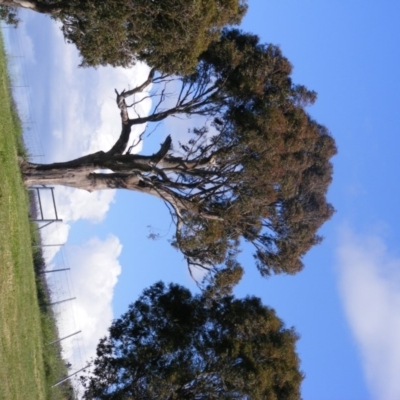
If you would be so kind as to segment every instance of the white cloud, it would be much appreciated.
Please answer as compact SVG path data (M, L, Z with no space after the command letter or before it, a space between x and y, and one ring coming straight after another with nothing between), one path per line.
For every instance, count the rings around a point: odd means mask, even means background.
M51 135L47 141L47 162L67 160L100 150L108 150L116 141L120 133L121 125L119 111L115 103L115 96L114 89L123 90L141 83L147 78L149 69L146 65L140 64L130 69L116 68L78 69L79 59L78 53L75 47L65 43L59 27L54 23L50 37L52 58L50 56L48 65L50 84L48 118L50 122ZM90 193L85 191L64 187L56 187L55 196L59 217L63 219L64 223L58 225L58 230L63 232L63 242L67 241L69 226L64 225L80 219L85 219L95 223L103 220L115 196L115 190ZM140 103L136 110L142 115L150 113L151 101L147 100ZM53 206L50 200L43 200L44 206L47 213L53 214ZM139 136L144 127L136 127L132 132L131 143ZM55 248L45 252L49 263L56 252ZM44 234L50 241L50 236L55 229L45 228ZM140 151L142 146L138 146L133 150Z
M342 229L340 236L340 244L337 252L338 258L341 294L348 320L360 349L366 378L371 391L375 398L381 400L396 400L400 398L400 381L399 377L400 363L400 258L391 255L384 243L379 237L356 235L348 229Z
M63 221L76 221L79 219L86 219L92 222L101 222L109 209L110 204L114 201L115 190L107 190L89 193L88 191L78 190L66 187L57 187L55 191L55 196L57 200L57 207L59 216L65 220Z
M99 339L105 336L113 318L111 303L114 289L121 271L121 267L118 261L122 248L118 238L112 235L104 241L94 238L79 246L69 246L65 251L68 265L71 269L67 289L56 287L60 297L76 296L76 301L63 303L56 307L56 312L59 316L58 325L60 337L64 337L79 330L83 331L74 339L62 341L63 350L65 358L71 362L73 371L77 369L84 363L94 356ZM60 285L67 286L64 279ZM68 293L62 294L66 289ZM57 286L57 282L53 285Z
M109 209L110 205L114 200L115 190L108 190L90 193L82 190L78 190L67 187L57 186L54 191L54 195L58 219L62 219L62 222L55 222L41 229L42 243L51 246L43 248L44 257L48 265L48 269L52 269L56 266L53 260L60 248L53 244L66 244L67 242L72 223L80 219L85 219L93 223L98 223L102 221ZM40 201L42 205L44 219L51 219L56 218L53 202L50 190L40 189ZM45 223L40 223L41 227Z
M42 249L44 258L46 262L46 269L49 270L54 269L56 266L54 262L54 258L59 251L60 250L60 246L64 245L67 241L71 227L68 223L56 223L55 224L51 224L45 227L40 231L41 233L42 244L46 245Z
M50 102L51 106L50 115L52 126L53 139L51 155L51 161L66 160L99 150L107 150L114 144L120 133L121 125L119 111L116 105L114 88L120 91L136 86L146 80L149 72L149 67L143 63L139 63L131 69L104 67L86 69L77 67L80 61L78 53L74 45L65 43L59 27L53 24L52 47L53 56L51 60L50 73L51 83ZM151 100L147 99L137 106L137 111L142 115L148 114L151 107ZM131 136L131 141L135 140L145 127L134 127ZM139 145L135 150L140 151Z
M84 69L76 67L80 63L77 48L66 43L57 23L52 23L52 33L49 37L49 53L52 57L44 57L43 62L48 62L45 68L49 71L48 78L50 82L48 109L44 111L50 124L50 134L46 141L46 161L50 162L67 160L100 150L108 150L118 138L121 125L119 111L115 103L114 89L123 90L141 83L148 77L149 69L145 64L139 64L132 69L114 68ZM96 222L103 220L115 196L114 190L89 193L85 191L64 187L57 187L55 193L58 215L64 222L46 228L42 231L46 241L50 243L66 243L71 223L80 219ZM142 115L148 114L151 107L151 100L145 100L136 109ZM52 201L49 197L43 199L43 206L48 216L54 216ZM57 248L48 248L46 252L46 258L49 263L57 252ZM139 136L144 127L135 127L131 136L132 142ZM142 146L138 146L133 150L140 151ZM52 234L58 237L52 239Z
M134 86L146 79L149 71L148 66L140 65L130 70L105 68L100 68L96 71L76 68L79 62L77 51L73 46L65 44L59 28L54 24L53 30L49 71L50 87L48 116L50 123L51 134L47 143L47 162L62 161L100 150L107 150L114 144L120 133L120 120L119 111L115 103L114 87L120 90ZM62 342L65 358L72 363L72 371L81 368L88 359L95 356L95 350L99 339L105 335L113 317L111 304L114 290L121 267L118 260L122 247L117 237L111 235L107 240L91 239L82 246L44 247L47 269L71 267L71 271L68 279L57 274L51 274L53 301L76 296L76 301L55 305L60 338L66 336L81 329L80 334ZM55 194L58 216L63 222L50 225L41 232L44 244L66 244L72 223L82 218L94 223L103 220L115 196L115 190L109 190L91 193L66 187L56 187ZM52 201L49 191L41 200L48 218L54 216ZM151 101L143 101L137 111L144 115L150 111ZM132 133L132 141L142 132L138 126ZM139 151L142 146L137 146L134 150ZM65 256L69 262L65 266Z

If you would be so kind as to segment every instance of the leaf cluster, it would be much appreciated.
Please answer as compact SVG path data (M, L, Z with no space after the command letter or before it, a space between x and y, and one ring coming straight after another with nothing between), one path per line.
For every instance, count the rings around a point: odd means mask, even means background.
M204 129L195 131L196 135L207 137L208 145L202 144L181 149L189 157L212 157L214 164L206 170L181 172L180 179L192 188L197 187L191 199L199 202L200 215L187 214L183 227L177 234L175 243L193 264L217 264L226 260L229 252L238 249L241 237L254 246L257 265L263 276L281 272L292 274L301 270L303 266L301 258L312 246L319 243L321 239L317 234L319 227L332 216L333 208L325 199L332 175L331 157L336 153L335 144L327 129L308 116L305 108L316 100L316 94L302 86L293 84L290 75L293 68L277 46L260 44L257 36L243 33L237 30L225 30L219 41L213 42L202 56L196 74L190 76L193 82L207 80L219 88L211 96L216 109L211 133ZM202 214L215 215L215 219L203 219Z
M4 21L6 24L14 26L16 28L18 25L19 21L17 8L13 7L9 7L1 5L0 6L0 21Z
M228 25L238 24L245 13L247 8L245 0L149 0L72 0L65 3L55 17L62 21L62 30L67 41L76 45L82 57L82 66L92 66L107 65L128 67L140 60L162 72L185 74L192 72L195 68L199 54L206 50L209 43L218 38L222 28Z
M129 311L111 325L109 336L100 341L94 366L94 375L82 379L86 389L85 398L112 399L213 399L300 399L299 389L303 377L299 369L299 360L294 348L298 337L293 329L287 329L272 309L263 306L258 298L250 297L240 300L230 296L224 296L216 301L204 294L194 296L185 288L172 284L167 287L160 281L144 291L141 297L129 307Z

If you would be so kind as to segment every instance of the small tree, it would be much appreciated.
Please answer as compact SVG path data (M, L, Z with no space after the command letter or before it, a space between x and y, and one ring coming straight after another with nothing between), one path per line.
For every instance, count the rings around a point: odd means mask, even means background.
M142 60L161 71L171 73L192 73L196 65L199 54L204 51L212 40L217 39L222 28L227 25L238 24L247 10L246 0L85 0L2 0L0 4L0 17L8 22L16 22L18 9L23 8L46 14L61 22L64 36L67 41L76 45L82 57L82 66L110 65L115 66L130 66L138 60Z
M122 127L120 137L108 152L100 151L74 160L46 165L21 162L21 167L26 185L45 184L65 185L90 191L106 189L126 189L155 196L163 200L169 208L176 227L174 245L184 254L190 265L200 265L207 268L235 258L242 238L254 246L257 265L263 276L280 272L294 274L303 268L301 257L320 240L316 230L333 214L332 206L326 202L326 192L331 180L332 170L330 159L336 152L335 143L326 129L309 117L304 108L315 100L315 94L302 86L293 85L290 78L291 65L276 46L259 44L257 36L229 30L203 54L195 74L184 77L157 74L153 68L144 84L117 94L117 104L121 112ZM205 116L211 122L193 130L190 141L172 148L172 138L168 136L157 153L149 156L130 154L128 144L132 125L156 123L176 114ZM135 107L135 95L151 83L153 87L154 108L148 116L129 116L128 110ZM113 173L97 173L98 169L109 169ZM128 106L125 100L133 96L133 103ZM172 103L173 90L177 95Z
M287 329L272 309L262 305L259 298L250 297L240 300L230 295L224 296L215 301L207 292L194 296L185 288L172 284L167 288L160 282L145 290L140 298L130 306L128 312L114 322L109 330L109 336L101 340L97 350L93 374L82 379L85 389L84 399L155 399L159 400L244 399L292 400L300 398L300 386L303 376L299 369L299 360L294 348L298 337L293 329Z

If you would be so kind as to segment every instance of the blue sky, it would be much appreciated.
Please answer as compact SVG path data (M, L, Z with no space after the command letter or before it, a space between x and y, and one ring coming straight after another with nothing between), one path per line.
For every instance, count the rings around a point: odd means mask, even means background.
M294 66L293 80L318 92L318 101L309 111L314 118L328 127L337 142L339 153L334 159L334 180L329 192L329 199L336 209L334 217L320 230L326 240L305 257L305 270L293 277L283 276L262 279L256 270L250 252L244 251L240 258L247 273L235 292L240 296L251 294L261 297L265 304L273 307L288 326L294 326L301 336L298 347L306 377L302 389L305 400L399 399L400 341L400 309L399 198L398 179L400 160L398 156L400 123L399 111L400 82L397 77L400 63L400 27L398 23L399 7L395 1L344 1L326 2L314 0L250 0L248 13L242 25L242 29L258 34L264 42L278 44ZM90 320L85 326L88 354L91 348L90 338L103 334L112 317L118 317L144 288L159 280L178 282L195 289L181 255L169 246L168 239L173 232L165 206L157 200L133 193L75 194L57 188L58 201L68 223L45 233L57 242L69 236L65 251L72 267L71 280L81 302L76 307L79 321L97 313L101 321ZM118 111L114 105L113 87L121 89L146 76L145 65L130 71L103 69L77 70L78 59L73 47L65 45L58 30L48 18L25 13L16 39L9 31L8 47L10 52L24 51L25 58L12 60L16 76L29 81L30 106L47 161L65 159L102 146L108 147L118 132ZM145 141L144 152L153 151L165 135L177 129L177 125L167 124ZM147 237L150 232L161 234L160 240L150 241ZM68 201L74 197L73 207Z

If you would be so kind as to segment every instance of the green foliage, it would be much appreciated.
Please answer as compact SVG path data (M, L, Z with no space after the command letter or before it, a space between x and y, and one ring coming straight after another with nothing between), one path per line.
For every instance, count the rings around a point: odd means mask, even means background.
M226 266L224 268L211 271L207 274L199 286L203 289L204 297L209 301L218 301L223 298L232 294L234 286L238 284L242 277L244 272L242 268L237 261L232 258L226 262Z
M14 7L8 7L0 5L0 20L5 22L6 24L11 25L17 28L19 20L17 16L17 9Z
M143 61L163 72L174 73L188 73L195 68L199 54L204 51L212 40L217 38L221 29L228 24L238 24L246 9L244 2L236 0L194 0L190 1L178 0L158 0L154 1L142 0L88 0L83 2L79 0L60 12L59 17L63 23L63 31L67 40L75 44L81 53L84 66L108 65L119 66L133 65L138 60Z
M163 72L185 74L194 71L198 57L205 49L211 41L217 39L221 31L226 25L239 24L247 9L246 0L91 0L31 0L36 6L33 11L47 13L62 23L62 30L67 41L76 45L82 57L82 66L92 66L107 65L128 67L139 61L143 61ZM14 8L11 13L4 15L5 19L15 16ZM7 7L2 7L2 11L7 12Z
M86 390L84 398L89 399L175 399L250 399L288 400L300 398L300 385L303 377L299 369L299 360L295 351L295 344L298 338L293 329L287 329L272 309L262 305L260 299L251 297L240 300L230 295L220 297L215 301L206 294L193 296L190 291L180 286L171 284L168 288L161 281L147 289L139 299L129 307L129 311L111 325L109 336L101 340L97 350L97 357L94 362L94 374L82 378Z
M294 274L303 268L302 258L310 248L321 241L317 231L332 215L333 209L325 197L332 177L331 157L336 153L335 143L326 128L315 121L307 113L306 108L316 100L316 94L303 86L292 84L291 76L292 66L277 46L260 44L258 36L232 29L224 30L218 40L212 42L200 58L195 73L188 76L160 75L153 68L146 81L137 87L117 94L117 103L121 111L122 127L121 134L116 143L108 152L96 153L63 163L40 165L26 163L22 166L26 183L38 184L55 183L93 190L108 188L124 188L156 196L164 201L170 209L176 228L173 244L183 253L190 266L200 266L211 269L234 262L243 239L253 246L257 266L263 276L279 273ZM158 152L150 156L137 155L126 153L132 126L158 122L176 114L199 115L205 117L203 126L192 130L193 134L188 143L180 144L179 155L171 149L172 137L166 139ZM130 118L125 100L150 84L154 85L149 97L156 99L156 104L149 116ZM94 168L112 170L113 174L93 174ZM80 174L70 174L73 168L79 168Z
M332 177L331 157L336 153L335 144L327 129L315 121L307 114L305 108L316 100L316 93L292 83L290 75L293 68L277 46L260 44L257 36L234 30L225 30L219 41L213 42L202 56L196 73L189 78L191 84L201 85L204 81L213 82L217 88L211 96L211 101L200 112L214 116L211 143L209 137L211 133L204 129L194 130L199 138L191 142L192 146L182 146L182 151L191 156L212 157L215 165L206 173L182 172L181 179L197 189L197 197L201 213L215 216L214 220L206 219L188 213L174 243L193 264L217 264L229 259L229 252L237 251L241 237L254 246L257 265L263 276L281 272L291 274L298 272L303 268L301 257L314 245L319 243L321 239L317 234L318 229L333 214L333 208L326 200L326 193ZM208 146L194 144L208 135Z

